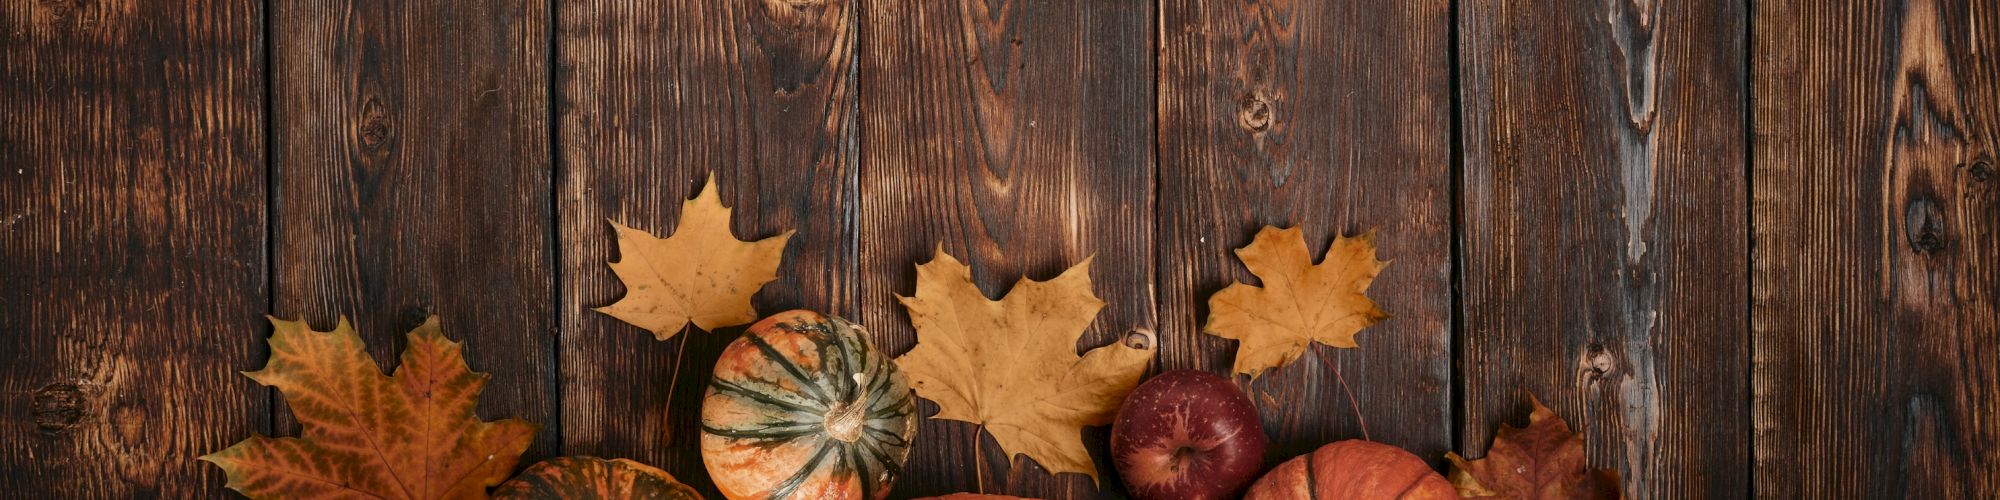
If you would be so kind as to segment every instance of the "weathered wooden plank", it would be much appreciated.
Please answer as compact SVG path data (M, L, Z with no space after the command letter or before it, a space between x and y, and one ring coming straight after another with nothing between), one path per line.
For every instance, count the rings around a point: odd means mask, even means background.
M264 96L261 3L250 1L189 1L164 10L148 2L0 2L0 284L0 443L0 495L52 498L221 497L221 472L194 459L267 428L268 391L236 373L256 366L263 350L261 315L266 308Z
M556 453L559 434L553 328L551 165L548 125L549 10L546 4L499 2L472 8L458 2L418 1L389 4L326 0L273 2L272 92L274 313L287 318L302 315L319 328L330 328L340 314L351 318L377 360L392 365L405 333L435 313L449 336L464 343L473 369L492 374L481 399L480 413L487 418L520 417L543 426L524 460L531 461ZM289 412L278 411L280 434L291 434Z
M1993 2L1924 0L1827 3L1772 0L1756 2L1754 227L1755 491L1763 497L2000 498L2000 310L2000 175L1994 169L2000 129L2000 7Z
M1153 328L1153 95L1152 4L1147 2L957 2L870 2L861 17L860 71L863 168L860 185L860 309L878 344L895 355L906 351L918 341L894 295L913 293L915 264L929 260L940 247L971 265L978 284L990 296L999 296L1023 276L1044 280L1093 255L1094 291L1108 303L1079 345L1106 345L1128 328ZM1014 460L971 424L925 419L898 496L980 490L1043 498L1090 497L1097 491L1084 475L1051 476L1030 460ZM1092 431L1085 440L1101 455L1108 435ZM1108 456L1098 456L1098 468L1109 472Z
M700 399L716 356L742 329L694 330L662 343L646 332L589 309L613 303L623 288L605 265L617 254L608 218L664 236L672 231L684 199L692 197L708 175L716 175L723 202L734 209L733 231L741 239L759 239L795 228L776 281L765 286L754 302L761 314L804 307L855 318L855 163L854 6L849 2L678 1L674 2L568 1L558 8L561 266L562 270L560 310L564 448L567 453L632 458L659 466L717 499L697 451Z
M1459 15L1464 164L1460 231L1464 325L1461 342L1464 419L1459 447L1481 457L1500 423L1522 421L1530 391L1585 432L1593 466L1617 468L1633 498L1732 497L1747 491L1749 462L1746 252L1746 5L1740 1L1471 0L1462 3Z
M1319 352L1244 384L1258 405L1273 443L1267 461L1275 463L1337 440L1364 437L1361 415L1369 438L1407 448L1438 464L1452 447L1451 354L1451 82L1449 2L1267 2L1176 0L1163 3L1160 66L1160 305L1164 367L1229 371L1236 343L1200 333L1210 295L1233 282L1258 283L1233 254L1263 225L1303 227L1316 256L1339 234L1356 235L1375 229L1382 259L1394 261L1375 281L1369 292L1393 318L1361 332L1356 351L1317 346ZM1324 359L1336 363L1356 396L1352 404Z

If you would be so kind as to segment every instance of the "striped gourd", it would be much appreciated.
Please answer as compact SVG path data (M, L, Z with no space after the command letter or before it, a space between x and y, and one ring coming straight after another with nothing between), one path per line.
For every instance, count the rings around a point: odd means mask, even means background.
M491 497L500 500L623 499L700 500L700 496L694 489L679 482L669 474L656 468L625 459L606 460L593 457L560 457L537 463L497 488Z
M841 319L799 309L776 314L753 325L722 352L703 401L701 447L704 463L718 489L728 498L813 498L870 500L884 498L900 470L917 427L914 396L908 382L891 359L874 350L861 327Z

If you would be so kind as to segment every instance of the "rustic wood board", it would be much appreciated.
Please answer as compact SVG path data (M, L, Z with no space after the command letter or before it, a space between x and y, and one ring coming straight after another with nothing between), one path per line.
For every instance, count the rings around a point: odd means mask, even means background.
M1200 333L1209 296L1232 282L1259 283L1233 255L1263 226L1302 227L1316 258L1335 236L1375 232L1382 259L1393 261L1372 285L1370 294L1393 318L1361 332L1355 351L1326 347L1244 385L1259 406L1273 444L1266 457L1273 464L1337 440L1366 437L1407 448L1437 465L1452 448L1451 351L1451 125L1450 9L1447 1L1392 2L1265 2L1179 0L1163 3L1160 60L1159 302L1164 368L1230 371L1236 342ZM1352 403L1324 359L1334 361L1354 393Z
M262 314L268 304L265 228L265 126L261 7L257 1L194 1L164 17L135 2L7 2L0 5L0 354L0 490L7 496L58 498L223 497L221 473L194 459L256 432L268 432L269 391L236 372L255 368L264 356Z
M553 305L551 170L548 95L549 12L545 4L519 4L473 10L445 0L408 2L385 8L364 2L326 0L273 2L271 66L274 314L288 319L303 316L318 329L331 329L340 315L351 320L378 361L393 367L408 331L437 314L447 336L463 342L470 367L490 374L478 411L487 418L517 417L544 424L524 461L555 455L559 438ZM295 434L288 412L279 410L277 432Z
M623 294L623 287L605 265L617 256L609 219L662 236L671 234L684 200L693 197L708 176L715 175L723 202L734 209L733 230L741 240L761 239L794 229L775 282L766 285L753 302L761 314L803 307L856 318L856 246L855 7L849 3L665 2L576 1L560 4L558 80L561 297L559 301L563 449L567 453L636 459L659 467L718 499L697 452L700 401L716 357L742 330L741 326L710 333L693 328L666 341L595 311Z
M2000 141L2000 4L1962 1L1852 2L1830 6L1790 0L1756 2L1755 192L1752 202L1756 240L1754 279L1755 494L1766 497L2000 498L2000 301L2000 175L1995 164Z
M1582 429L1592 465L1619 470L1630 497L1740 497L1749 481L1748 397L1746 186L1747 129L1746 4L1735 0L1683 2L1567 0L1521 2L1470 0L1460 3L1459 21L1464 154L1460 227L1463 319L1458 355L1464 410L1459 446L1471 456L1482 456L1500 423L1525 423L1530 392Z
M1130 328L1155 328L1153 227L1154 185L1152 8L1150 3L1074 2L868 2L860 15L861 198L858 218L861 316L885 351L901 355L918 341L896 296L914 294L915 264L929 261L940 248L971 266L976 282L989 297L1000 297L1024 277L1044 281L1089 258L1095 293L1108 303L1078 344L1087 348L1108 344ZM925 445L915 448L897 496L979 491L1045 498L1092 497L1096 490L1084 474L1051 475L965 422L926 419L918 432ZM1098 451L1097 466L1109 479L1109 456L1103 454L1107 433L1086 431L1085 442ZM923 414L936 412L926 401Z
M604 264L618 257L607 219L668 235L684 201L712 174L744 240L796 229L777 280L755 299L761 313L808 307L860 320L892 355L918 342L895 296L914 292L914 266L941 248L966 261L989 296L1091 258L1097 293L1109 303L1078 347L1102 346L1130 327L1161 332L1159 369L1228 370L1234 342L1200 334L1208 296L1233 281L1255 282L1232 255L1261 225L1303 226L1316 252L1336 235L1376 230L1388 268L1370 292L1395 318L1362 332L1358 351L1315 347L1317 355L1243 383L1264 408L1275 461L1363 432L1437 461L1446 450L1481 456L1501 422L1520 423L1532 392L1584 432L1592 464L1619 469L1634 497L2000 497L2000 244L2000 142L2000 7L1987 0L1772 1L1422 0L1405 3L1181 0L1159 2L574 0L466 7L448 2L194 1L168 9L118 0L0 4L0 282L0 490L49 497L224 497L220 472L193 459L255 433L296 433L279 397L242 376L263 361L266 312L322 326L349 315L387 367L409 328L434 313L491 380L479 412L543 425L528 460L563 454L632 458L660 466L714 497L695 444L699 400L715 356L742 329L690 330L666 341L593 311L624 293ZM963 423L929 420L896 497L976 490L1046 498L1118 497L1102 429L1085 430L1105 481L1049 474Z

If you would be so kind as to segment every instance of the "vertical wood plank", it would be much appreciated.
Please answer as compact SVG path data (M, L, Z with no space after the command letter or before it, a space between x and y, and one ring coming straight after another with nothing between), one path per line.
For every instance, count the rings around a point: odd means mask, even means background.
M940 247L967 262L988 297L1000 296L1022 276L1045 280L1095 254L1091 273L1096 293L1108 303L1078 344L1093 347L1109 343L1128 328L1153 328L1153 207L1154 203L1152 2L968 1L940 2L868 2L861 19L861 87L863 174L860 178L860 310L878 345L895 355L905 352L918 341L894 295L913 293L915 264L929 260ZM979 490L1042 498L1093 497L1096 493L1087 477L1076 473L1054 478L1027 459L1015 460L969 423L925 419L897 496ZM1108 435L1100 430L1085 433L1110 492L1115 490L1105 449ZM923 413L933 414L937 408L926 401Z
M1591 464L1620 471L1628 495L1637 498L1730 497L1743 495L1748 486L1748 373L1745 199L1746 5L1736 0L1677 2L1650 0L1468 0L1460 8L1464 156L1462 221L1464 425L1460 448L1481 457L1500 423L1522 421L1530 391L1585 433Z
M548 7L543 3L495 2L474 6L441 0L384 4L339 0L272 2L273 59L272 64L275 314L290 318L301 314L319 328L330 328L338 315L350 317L377 360L391 366L402 347L404 333L435 313L449 336L464 343L471 368L491 375L478 407L486 418L521 417L542 426L523 463L555 454L559 432L553 340L551 237L551 154L548 127ZM290 434L290 413L279 411L280 434Z
M193 1L163 6L141 1L0 3L0 284L0 440L0 495L58 498L221 497L221 471L194 459L266 428L269 392L239 374L263 357L261 315L266 306L263 13L257 1Z
M1264 225L1303 227L1316 257L1337 234L1356 235L1375 229L1381 258L1392 261L1368 292L1393 318L1361 332L1356 351L1315 345L1324 357L1310 355L1246 384L1273 441L1267 461L1275 463L1333 441L1363 437L1360 414L1372 439L1406 448L1437 464L1452 447L1451 352L1451 89L1449 2L1249 2L1233 0L1174 0L1163 3L1160 75L1160 303L1164 367L1229 372L1236 344L1201 332L1209 296L1232 282L1258 283L1233 255ZM1324 359L1334 361L1356 394L1352 404Z
M700 398L718 353L741 332L741 326L716 332L690 331L662 343L645 331L589 309L612 303L624 290L605 265L617 254L608 218L664 236L672 232L681 207L710 174L716 176L723 202L734 209L733 232L743 240L759 239L796 228L775 281L766 285L753 301L760 314L805 307L855 319L855 166L854 6L851 2L713 1L638 2L581 0L561 2L558 14L561 266L563 270L560 306L564 449L567 453L632 458L658 466L718 499L697 452Z
M2000 120L2000 5L1990 1L1907 0L1823 4L1790 0L1759 0L1757 4L1754 222L1755 492L1764 497L2000 498L2000 336L2000 176L1994 164Z

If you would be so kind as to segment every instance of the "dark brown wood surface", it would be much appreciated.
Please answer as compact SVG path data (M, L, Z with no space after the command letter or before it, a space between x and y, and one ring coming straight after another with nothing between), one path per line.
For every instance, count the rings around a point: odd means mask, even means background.
M836 2L809 4L722 1L649 2L583 1L560 4L558 45L559 201L561 280L559 361L563 370L563 450L570 454L636 459L659 467L718 499L698 456L699 407L716 356L743 328L708 332L692 328L667 341L591 309L612 304L624 289L606 266L617 250L608 219L664 236L672 233L682 205L714 174L724 204L734 208L733 231L741 240L763 239L794 228L775 282L767 284L753 302L762 314L803 307L856 318L856 247L855 6Z
M302 315L318 329L330 329L341 315L352 321L378 362L392 362L403 349L404 334L436 314L448 336L464 343L473 370L491 373L478 408L485 418L519 417L544 424L524 461L553 456L560 435L554 344L551 180L547 69L549 13L545 5L520 3L472 10L444 1L406 2L385 9L362 1L275 1L269 19L272 32L271 123L274 315L290 319ZM276 433L295 434L288 412L278 411Z
M1164 368L1230 371L1236 342L1201 333L1209 296L1233 282L1258 283L1231 251L1246 245L1261 226L1302 227L1316 259L1336 236L1375 232L1382 259L1393 261L1373 283L1370 294L1393 318L1361 332L1354 350L1321 346L1292 364L1242 384L1259 407L1274 445L1266 453L1270 465L1311 451L1322 444L1363 435L1406 448L1438 465L1452 448L1451 174L1450 19L1449 2L1265 2L1188 0L1163 3L1160 69L1159 300ZM1336 362L1355 398L1351 403L1325 359Z
M265 133L261 7L251 1L192 1L163 16L136 2L0 2L0 412L0 496L48 498L222 497L221 476L213 467L194 459L268 428L268 391L236 373L261 363L265 328L260 317L268 307L265 224Z
M1759 0L1752 63L1756 69L1754 232L1754 405L1756 495L1768 497L2000 498L2000 302L2000 176L1995 165L2000 129L2000 6L1991 1L1813 2Z
M669 235L684 201L712 174L744 240L796 229L778 275L754 300L761 313L811 307L867 323L883 351L902 354L918 341L894 296L914 292L914 266L941 248L966 261L989 296L1091 259L1096 291L1108 304L1078 345L1093 348L1134 327L1160 331L1159 369L1229 370L1235 343L1201 333L1208 296L1233 281L1256 282L1232 255L1261 225L1303 226L1316 253L1336 236L1375 230L1388 266L1370 292L1394 317L1359 334L1360 350L1326 348L1244 385L1265 415L1273 462L1364 432L1439 465L1446 450L1482 456L1500 423L1521 423L1533 393L1584 432L1592 465L1620 470L1633 497L1992 497L2000 494L2000 245L2000 143L2000 7L1987 0L1756 1L1426 0L1408 2L947 0L938 2L737 0L490 2L141 2L0 1L0 429L0 497L223 497L221 473L193 459L256 433L296 433L279 397L237 373L263 364L266 314L304 316L322 329L348 315L385 363L402 347L401 333L435 313L490 380L480 413L542 424L529 458L590 454L653 463L714 497L695 444L700 397L716 355L741 329L690 330L666 341L594 311L624 293L605 265L618 252L607 219ZM1118 477L1051 476L965 423L927 420L895 497L978 490L1051 499L1120 496ZM1106 429L1087 429L1084 437L1107 473Z
M1460 67L1464 135L1460 238L1464 328L1459 332L1464 411L1459 446L1474 457L1483 454L1501 422L1524 423L1531 393L1582 430L1592 464L1619 470L1628 496L1643 498L1740 497L1749 479L1747 288L1746 191L1746 4L1732 0L1683 2L1568 0L1517 2L1471 0L1460 3Z

